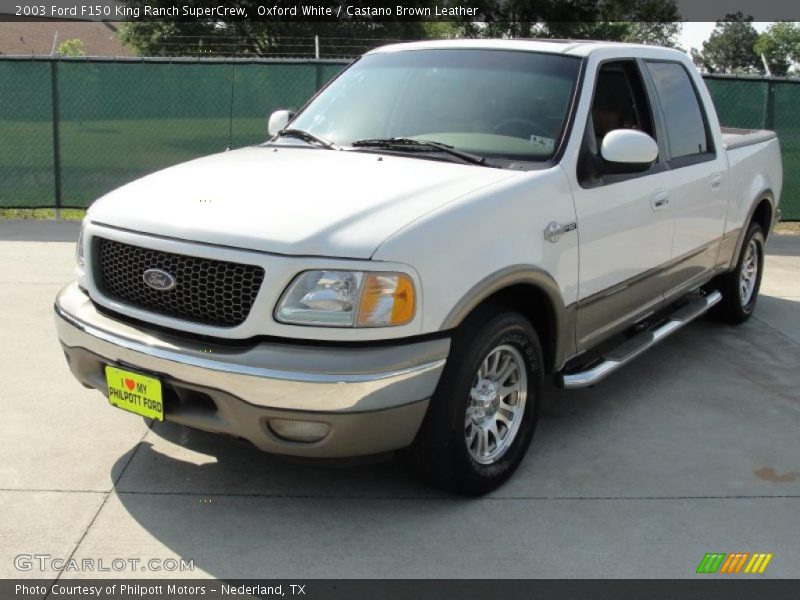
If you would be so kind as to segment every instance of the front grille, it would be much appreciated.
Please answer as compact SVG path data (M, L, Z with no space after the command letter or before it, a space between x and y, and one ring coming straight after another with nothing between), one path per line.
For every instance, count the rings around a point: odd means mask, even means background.
M97 237L93 239L95 245L94 264L95 282L100 292L110 298L141 309L184 320L222 327L232 327L243 323L249 314L264 278L264 269L258 266L214 260L159 251ZM144 272L150 269L160 269L170 274L175 280L174 288L166 290L154 289L144 282Z

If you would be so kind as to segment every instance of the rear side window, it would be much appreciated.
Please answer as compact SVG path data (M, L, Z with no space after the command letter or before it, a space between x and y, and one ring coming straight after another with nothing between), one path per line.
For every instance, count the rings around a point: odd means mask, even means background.
M647 66L655 85L666 122L666 132L672 159L710 152L706 125L695 89L684 67L678 63L660 62L646 62Z

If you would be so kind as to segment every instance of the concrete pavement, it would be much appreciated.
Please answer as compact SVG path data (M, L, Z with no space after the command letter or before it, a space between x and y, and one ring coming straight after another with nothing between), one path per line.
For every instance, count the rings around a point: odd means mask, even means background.
M776 236L769 244L766 273L755 318L739 328L702 320L679 332L594 389L554 393L523 467L506 486L486 498L466 499L445 495L417 483L397 461L348 468L285 461L226 439L162 423L150 428L141 419L110 407L99 393L84 389L71 378L55 337L51 305L58 288L72 278L76 224L0 221L0 381L4 410L0 436L0 577L152 576L215 577L691 577L706 551L773 552L767 576L800 577L800 316L800 236ZM55 569L17 571L13 559L20 554L48 554L57 559L193 559L194 571L173 572L132 570L78 573Z

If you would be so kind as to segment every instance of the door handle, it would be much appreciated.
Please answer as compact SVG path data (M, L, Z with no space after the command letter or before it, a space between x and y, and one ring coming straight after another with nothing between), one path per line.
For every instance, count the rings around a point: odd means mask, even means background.
M714 191L718 190L721 186L722 182L722 173L714 173L709 177L709 182L711 190Z
M661 210L667 207L669 203L669 195L667 190L663 189L659 189L652 192L651 197L651 204L652 210L656 211Z

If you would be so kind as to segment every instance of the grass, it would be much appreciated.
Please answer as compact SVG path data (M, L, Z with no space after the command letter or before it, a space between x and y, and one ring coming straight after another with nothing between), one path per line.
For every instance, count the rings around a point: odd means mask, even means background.
M41 208L37 209L0 209L0 219L55 219L55 209L49 208ZM82 220L86 211L83 209L61 209L61 216L62 220L78 221Z
M0 208L0 219L55 219L55 209L49 208L26 209L24 208L16 209ZM786 221L778 224L775 229L775 233L782 235L800 235L800 221ZM61 219L66 220L77 221L82 220L85 215L85 209L61 209Z
M788 221L779 223L775 228L775 233L782 235L800 235L800 221Z

